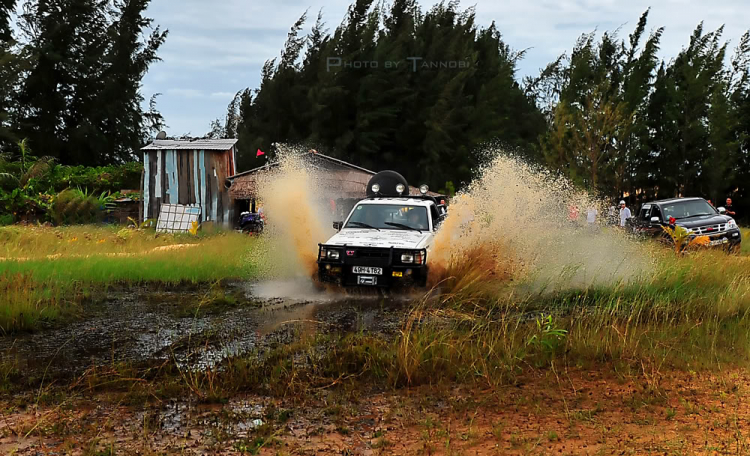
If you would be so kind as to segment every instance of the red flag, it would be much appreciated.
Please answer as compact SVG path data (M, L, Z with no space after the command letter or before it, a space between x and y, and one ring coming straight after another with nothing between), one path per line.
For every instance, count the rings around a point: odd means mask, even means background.
M259 156L265 155L264 151L263 153L259 148L257 151L256 158L261 157Z

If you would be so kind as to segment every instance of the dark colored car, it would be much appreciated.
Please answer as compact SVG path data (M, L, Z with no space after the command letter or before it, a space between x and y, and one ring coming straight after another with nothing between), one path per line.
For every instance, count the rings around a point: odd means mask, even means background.
M262 233L264 226L264 222L261 215L257 213L247 212L243 212L240 217L240 221L239 222L240 228L243 233Z
M688 230L691 236L707 236L711 246L727 248L731 251L739 251L741 244L741 232L735 220L726 214L723 206L717 209L702 198L675 198L650 202L642 205L639 211L631 221L635 233L653 236L664 236L663 226L680 226Z

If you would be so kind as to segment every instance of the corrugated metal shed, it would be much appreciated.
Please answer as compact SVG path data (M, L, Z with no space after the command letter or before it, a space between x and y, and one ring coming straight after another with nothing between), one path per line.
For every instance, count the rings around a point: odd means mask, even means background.
M236 173L235 167L236 139L207 140L203 139L178 141L170 140L157 140L142 149L144 170L142 180L143 201L142 206L142 219L147 220L158 216L162 204L168 204L201 207L201 223L209 221L229 226L234 220L234 204L229 196L225 182L227 177Z
M151 144L141 149L143 150L206 150L225 151L229 150L237 143L238 139L199 139L195 140L156 140Z

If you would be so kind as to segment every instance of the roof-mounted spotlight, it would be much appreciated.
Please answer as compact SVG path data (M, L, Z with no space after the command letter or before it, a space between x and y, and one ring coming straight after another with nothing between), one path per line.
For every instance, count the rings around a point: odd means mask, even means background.
M396 190L399 195L401 195L403 194L405 190L405 186L403 184L399 184L396 186Z

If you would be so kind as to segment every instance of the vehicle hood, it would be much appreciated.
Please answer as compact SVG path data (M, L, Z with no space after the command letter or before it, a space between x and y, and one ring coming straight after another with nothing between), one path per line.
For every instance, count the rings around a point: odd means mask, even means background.
M695 228L699 227L708 226L727 223L731 218L731 217L723 215L709 215L703 216L694 217L683 220L677 220L675 224L686 228Z
M432 233L423 231L421 234L417 231L405 230L382 230L378 231L370 229L343 229L324 244L329 245L337 245L341 246L345 245L354 247L399 248L411 249L426 248L433 236Z

